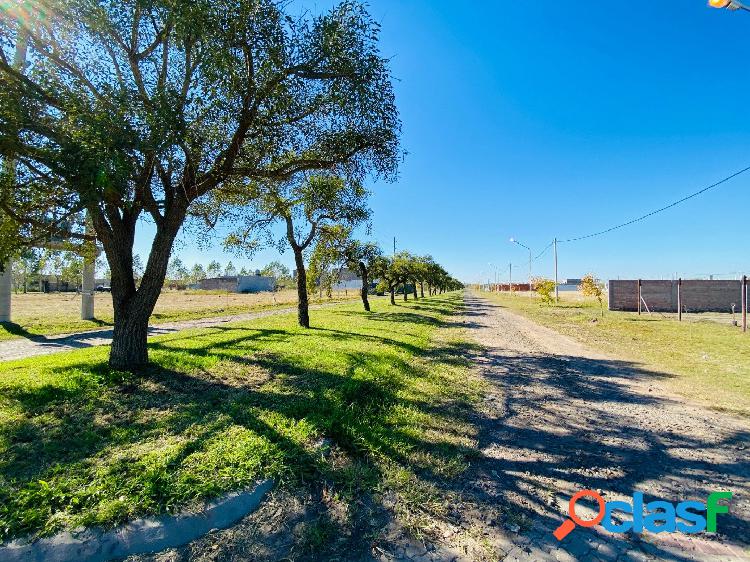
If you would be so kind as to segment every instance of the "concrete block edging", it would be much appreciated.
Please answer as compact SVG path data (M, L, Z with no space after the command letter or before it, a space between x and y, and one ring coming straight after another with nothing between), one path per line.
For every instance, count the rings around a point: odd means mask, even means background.
M227 528L257 509L275 483L270 479L258 483L254 489L229 494L220 499L210 503L200 513L187 513L135 520L120 527L106 531L99 529L87 529L80 533L65 532L29 543L19 540L0 546L0 559L4 562L64 562L85 560L89 562L103 562L132 555L154 552L183 545L204 535L213 529Z

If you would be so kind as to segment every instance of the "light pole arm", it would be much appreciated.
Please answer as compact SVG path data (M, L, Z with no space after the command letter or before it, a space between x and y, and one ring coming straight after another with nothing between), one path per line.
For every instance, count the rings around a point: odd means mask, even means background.
M746 6L741 2L737 0L709 0L708 5L714 8L733 10L739 10L750 11L750 7Z

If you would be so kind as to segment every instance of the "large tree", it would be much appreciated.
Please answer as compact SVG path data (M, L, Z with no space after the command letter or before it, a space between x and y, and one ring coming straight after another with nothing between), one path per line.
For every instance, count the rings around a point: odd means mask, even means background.
M371 172L393 178L398 162L399 124L387 61L378 53L378 27L360 3L344 1L321 16L290 17L286 2L270 0L50 0L16 4L0 9L0 157L6 162L0 181L0 260L50 237L90 242L83 225L87 213L109 262L115 323L109 363L115 368L132 369L147 363L147 323L163 284L174 240L189 216L203 217L213 227L211 194L218 189L242 193L252 181L283 182L306 170L325 170L360 178ZM156 228L140 285L135 282L133 247L137 226L145 216Z

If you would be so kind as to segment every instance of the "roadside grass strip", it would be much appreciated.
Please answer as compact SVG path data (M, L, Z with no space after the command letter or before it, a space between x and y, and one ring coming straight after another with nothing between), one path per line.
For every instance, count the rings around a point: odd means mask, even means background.
M459 477L475 454L476 431L469 418L484 385L469 372L461 327L452 320L463 305L461 294L451 294L392 307L383 299L374 299L371 315L354 304L314 311L312 330L298 328L294 315L272 316L253 321L162 336L149 341L152 366L138 375L112 370L107 366L108 346L0 364L0 541L25 536L42 536L82 526L111 526L140 516L188 510L229 491L249 488L261 479L272 478L283 487L323 482L342 500L396 494L397 514L406 525L418 529L426 515L440 515L448 506L446 481Z

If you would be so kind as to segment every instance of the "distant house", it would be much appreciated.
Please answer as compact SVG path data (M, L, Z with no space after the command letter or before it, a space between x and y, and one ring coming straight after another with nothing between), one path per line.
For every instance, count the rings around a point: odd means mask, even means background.
M245 276L224 276L204 279L200 281L199 286L200 290L216 290L240 293L252 293L268 291L273 291L276 287L276 279L273 277L260 275L258 270L255 275Z
M56 292L76 292L79 288L78 284L65 281L54 275L40 275L37 281L38 285L38 290L45 293ZM30 284L29 289L34 284Z
M580 286L582 282L582 279L576 278L569 278L564 281L558 284L558 290L563 292L567 291L571 292L578 291Z
M339 274L339 281L333 285L333 290L361 290L362 286L362 280L358 272L353 271L347 268L343 268ZM369 279L369 283L368 292L372 292L378 284L378 279Z
M219 290L231 292L237 292L237 276L223 276L219 277L201 279L199 285L201 290Z
M242 293L251 293L276 290L276 278L271 276L262 276L258 270L255 275L247 276L237 276L237 292Z
M360 290L362 287L362 279L357 273L347 268L342 268L339 274L337 283L333 285L333 290L346 290L350 289L355 290Z

